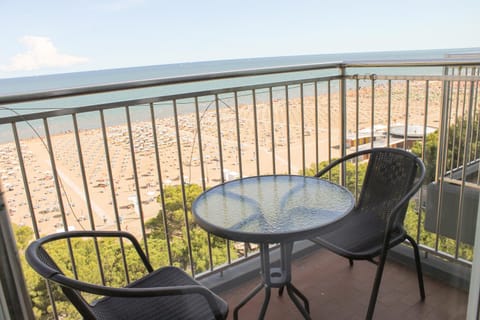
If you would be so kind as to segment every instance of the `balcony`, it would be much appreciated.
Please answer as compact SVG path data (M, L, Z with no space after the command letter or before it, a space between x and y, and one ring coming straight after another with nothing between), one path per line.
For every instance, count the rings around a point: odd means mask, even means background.
M428 168L429 181L439 184L435 207L427 206L427 184L412 202L406 221L410 233L421 246L427 277L427 302L419 304L410 261L400 250L391 257L381 289L377 317L382 320L389 311L422 319L459 319L465 316L469 278L475 247L463 241L462 224L474 223L464 219L464 190L478 189L479 182L466 179L466 174L449 175L479 158L478 123L480 105L478 94L480 61L470 57L429 61L394 61L293 66L158 79L20 94L0 97L0 106L16 114L0 118L0 178L4 203L2 223L3 244L18 247L19 256L28 241L54 232L84 229L107 230L127 230L135 234L158 265L176 265L222 292L232 307L249 288L251 282L237 286L239 278L254 275L258 250L255 244L235 243L205 233L191 220L190 203L201 191L228 180L249 176L280 173L313 175L322 163L356 150L378 146L390 146L409 149L422 157ZM372 265L358 262L351 270L346 262L321 250L313 252L307 245L295 262L293 279L312 301L314 317L327 318L334 313L347 319L363 318L373 276ZM62 318L69 312L48 287L41 293L43 304L30 300L23 281L31 288L31 273L24 265L23 273L15 272L15 248L6 249L13 280L1 279L17 289L18 294L7 291L5 295L20 305L16 312L38 317ZM442 189L448 182L458 185L458 205L455 212L446 211ZM276 319L275 313L298 318L292 307L278 299L267 315ZM458 222L447 234L442 222L448 213ZM244 309L247 319L254 318L259 305L253 302ZM425 229L426 209L437 218Z

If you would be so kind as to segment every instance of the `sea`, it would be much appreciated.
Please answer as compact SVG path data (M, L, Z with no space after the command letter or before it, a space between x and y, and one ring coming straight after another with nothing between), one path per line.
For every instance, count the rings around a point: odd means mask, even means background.
M404 51L367 52L270 57L195 62L147 66L78 72L2 79L0 73L0 96L18 95L37 92L109 84L192 75L263 68L325 63L364 61L435 59L458 55L479 54L480 48L454 48L447 49ZM113 100L124 100L149 96L151 94L156 96L174 94L184 92L193 92L208 89L208 83L187 83L156 88L150 88L129 92L117 92L92 96L84 96L68 98L47 100L10 105L0 105L0 122L5 122L9 117L65 108L78 107L94 104L111 102ZM427 74L441 74L441 68L427 68L421 72ZM386 71L390 74L410 74L403 69L394 68ZM4 135L0 128L0 143L10 139L12 135ZM362 73L369 73L369 70L362 69ZM240 79L235 85L242 85ZM172 115L165 113L165 117ZM350 72L355 73L355 69Z

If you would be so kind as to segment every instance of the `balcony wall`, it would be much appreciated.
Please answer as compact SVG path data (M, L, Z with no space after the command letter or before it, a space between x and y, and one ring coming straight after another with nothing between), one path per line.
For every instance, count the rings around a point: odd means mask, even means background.
M244 261L258 253L255 244L232 243L203 232L191 219L190 202L203 190L231 179L262 174L314 174L321 163L362 148L389 146L409 149L421 155L429 169L429 182L444 183L455 180L462 198L466 183L477 186L479 182L448 176L449 172L479 158L478 139L479 85L478 60L446 60L425 62L385 62L302 66L233 72L134 82L0 97L0 105L10 110L38 108L42 111L1 118L0 172L5 208L14 230L31 230L33 239L55 232L84 229L109 230L128 230L137 236L150 256L154 256L157 265L168 264L180 266L197 278L202 278ZM444 235L438 223L427 232L424 227L426 193L424 188L413 201L407 219L407 227L426 253L469 268L472 260L472 246L462 242L461 227L453 234ZM58 317L56 302L51 298L49 312ZM16 238L20 253L28 240ZM442 201L437 201L436 215L440 219ZM462 213L462 200L457 211ZM159 249L165 254L157 257Z

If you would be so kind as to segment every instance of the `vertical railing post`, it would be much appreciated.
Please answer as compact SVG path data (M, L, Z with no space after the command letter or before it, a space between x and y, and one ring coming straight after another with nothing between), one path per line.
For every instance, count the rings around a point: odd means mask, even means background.
M475 233L475 237L473 251L473 260L472 264L469 289L467 310L467 314L466 319L471 320L475 319L479 319L480 311L480 246L480 219L477 219L476 224ZM480 204L477 211L477 215L480 214Z
M346 67L342 64L340 68L339 99L341 113L340 120L340 153L341 151L340 157L344 157L346 154L346 148L347 126L347 104L346 99L347 95L346 80ZM342 165L340 179L341 185L345 185L346 167L343 163Z
M441 212L443 204L443 179L447 163L446 158L448 155L448 130L449 118L450 94L450 81L444 79L442 86L442 92L440 104L441 108L440 113L440 126L438 135L435 177L435 181L439 184L438 193L438 201L436 211L435 242L435 251L438 251L440 240L440 226ZM448 67L444 67L443 75L448 76L449 71Z
M18 255L15 238L12 230L10 220L6 211L3 200L3 192L0 185L0 212L4 211L0 215L0 305L0 316L4 319L34 319L32 308L21 266Z
M442 92L440 106L441 106L440 115L440 127L437 144L438 145L437 152L437 157L436 161L437 163L435 176L435 180L438 180L444 173L444 168L443 164L446 151L445 145L446 141L446 137L448 132L449 104L450 90L450 81L444 79L442 87ZM449 71L445 66L443 75L447 76Z
M470 133L473 129L474 103L474 81L470 81L470 93L468 105L468 109L466 123L463 154L463 160L461 165L462 169L462 175L459 196L458 214L457 221L457 227L455 241L455 259L458 259L461 239L461 234L463 225L464 207L465 184L467 179L467 166L468 166L471 144L471 137ZM460 147L462 139L460 135L460 140L458 153L459 153L458 159L460 159L460 152L462 152ZM461 135L463 132L463 127L460 133ZM465 117L465 114L462 115Z

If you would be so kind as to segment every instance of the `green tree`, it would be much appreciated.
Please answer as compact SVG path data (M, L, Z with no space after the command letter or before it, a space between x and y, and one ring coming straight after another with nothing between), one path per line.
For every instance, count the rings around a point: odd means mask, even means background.
M17 248L22 251L25 250L30 241L33 239L33 231L30 227L24 226L19 226L15 224L12 224L13 231L16 241Z
M473 121L469 132L467 132L467 121L459 117L456 122L451 125L448 130L448 136L447 157L446 168L451 169L457 168L463 165L464 155L464 149L466 146L466 142L467 136L470 140L469 146L470 152L466 155L468 161L470 161L478 158L478 152L480 149L480 141L477 140L479 128L479 119L477 118ZM426 173L425 184L435 180L435 174L436 172L439 134L438 130L426 136L425 148L423 160L426 168ZM418 156L422 156L422 149L423 145L422 141L416 141L412 147L411 151Z
M169 237L171 237L175 234L181 234L182 228L185 228L185 210L187 210L188 223L193 225L193 220L191 214L191 205L195 198L199 196L203 189L199 185L193 184L189 185L184 185L186 209L184 206L183 196L181 186L166 186L163 191L164 193L165 213L163 212L163 208L160 209L158 215L145 223L146 228L149 230L149 234L158 238L165 239L164 217L166 217L167 226L169 231ZM157 202L161 203L160 197L158 197Z
M164 189L165 212L160 208L158 215L145 223L149 234L148 239L160 239L164 243L159 245L166 249L166 245L164 219L167 225L173 264L188 271L190 266L190 255L188 242L190 239L193 261L193 267L196 273L204 272L210 267L210 253L208 245L210 240L211 247L212 261L214 265L218 265L227 261L227 241L218 237L210 236L194 222L191 210L192 202L199 196L203 190L199 185L192 184L184 186L185 194L185 204L184 201L181 186L166 186ZM231 242L230 251L231 258L235 259L238 255ZM185 209L187 212L187 219L190 232L188 236L185 220ZM156 201L161 202L160 196Z
M425 213L423 209L420 209L420 213L418 212L417 205L414 201L411 201L408 208L404 223L405 230L416 240L418 235L418 243L432 248L436 248L436 242L438 241L439 250L446 252L452 255L455 255L456 247L456 240L444 236L438 235L438 240L436 234L428 231L424 228ZM458 256L469 261L473 261L473 249L471 245L460 243L459 247Z
M424 152L425 154L423 160L426 168L426 172L425 183L431 182L435 180L436 165L438 138L438 130L426 136L425 150ZM411 151L418 156L422 156L422 144L420 141L416 141L412 147Z

